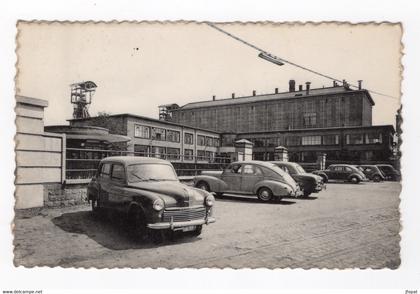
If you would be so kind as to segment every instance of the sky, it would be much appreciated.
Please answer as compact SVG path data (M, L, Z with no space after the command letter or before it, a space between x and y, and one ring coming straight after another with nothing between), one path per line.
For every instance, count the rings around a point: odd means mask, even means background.
M259 52L219 32L205 24L192 22L164 23L153 22L129 23L22 23L18 23L17 51L17 67L16 88L17 94L47 100L49 104L45 111L45 125L66 124L66 119L71 119L73 109L70 103L70 84L90 80L95 82L98 86L89 110L91 117L102 111L113 114L128 113L158 118L158 105L173 103L181 105L191 102L210 100L216 94L216 99L229 98L233 92L237 97L251 95L254 89L259 94L273 93L276 87L281 92L288 90L288 80L295 79L297 85L310 81L312 88L333 86L331 81L287 64L283 66L276 65L257 57ZM363 80L363 87L396 97L392 98L371 93L376 104L373 109L373 124L394 124L396 111L400 105L400 92L402 69L401 62L401 26L394 24L364 24L358 25L327 23L322 24L276 23L232 23L216 25L275 55L331 76L356 84L358 80Z

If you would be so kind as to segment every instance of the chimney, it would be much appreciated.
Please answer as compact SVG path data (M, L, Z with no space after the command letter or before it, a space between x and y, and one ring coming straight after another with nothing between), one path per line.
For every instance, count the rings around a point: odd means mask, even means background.
M337 87L337 83L334 79L333 83L333 87Z
M214 95L213 94L212 100L215 101L216 100L216 96Z
M362 80L358 80L358 89L361 90L362 90Z
M299 85L299 91L302 91L303 90L303 86L301 85Z
M236 98L235 97L235 93L232 93L232 99Z
M295 80L289 80L289 92L295 92Z
M275 94L278 94L278 88L275 88Z
M311 82L307 82L305 83L306 85L306 95L309 95L310 86Z
M253 92L252 96L256 96L256 90L253 90Z

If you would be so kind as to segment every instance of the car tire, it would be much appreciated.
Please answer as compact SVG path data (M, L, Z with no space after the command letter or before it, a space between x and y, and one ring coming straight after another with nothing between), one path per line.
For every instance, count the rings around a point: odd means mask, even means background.
M351 178L349 179L351 183L357 184L361 181L360 180L358 177L354 176L351 176L353 177L349 177Z
M379 175L375 175L373 178L373 181L376 182L380 182L381 181L381 177Z
M202 231L202 227L204 227L202 225L198 225L195 231L192 232L192 236L195 237L199 237L197 236L201 235Z
M196 188L204 190L208 192L210 192L210 188L208 184L206 182L202 181L198 183L197 182Z
M216 192L215 195L217 198L222 198L223 196L223 192Z
M311 192L304 192L303 196L304 198L308 198L310 196Z
M133 237L134 239L139 240L143 240L146 238L147 234L147 228L146 219L142 211L138 208L133 208L129 213L129 223L130 233Z
M271 200L273 196L273 195L272 191L268 188L267 187L263 187L259 189L257 193L258 199L263 202L267 202Z
M99 197L95 197L90 200L91 202L91 206L92 212L95 216L99 216L102 212L102 208L100 204L100 199Z

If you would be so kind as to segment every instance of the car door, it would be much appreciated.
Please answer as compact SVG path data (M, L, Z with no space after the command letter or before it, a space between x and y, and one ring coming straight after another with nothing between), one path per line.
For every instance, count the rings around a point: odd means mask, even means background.
M110 177L112 164L110 163L103 163L101 167L100 173L98 177L98 190L100 202L100 205L107 207L109 203L109 193L111 186Z
M348 175L347 174L347 170L346 172L345 167L341 166L337 166L335 167L336 179L342 180L347 179Z
M123 165L119 163L114 163L112 166L110 180L110 186L108 194L108 205L114 209L120 210L123 209L125 200L125 194L126 178L125 169Z
M227 184L227 188L226 192L236 192L236 193L241 191L241 183L242 173L241 164L233 164L227 168L223 173L221 179Z
M261 169L257 166L252 164L244 164L242 167L241 191L246 193L253 194L254 192L254 188L256 184L264 179L263 173Z

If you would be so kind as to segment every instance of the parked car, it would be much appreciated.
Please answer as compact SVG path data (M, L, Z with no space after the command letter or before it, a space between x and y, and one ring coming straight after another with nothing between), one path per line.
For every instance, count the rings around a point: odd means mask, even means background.
M276 161L271 162L276 165L282 169L286 172L291 175L292 178L298 183L300 187L303 192L303 197L308 197L312 193L319 193L322 189L326 187L323 181L322 177L317 175L308 173L297 163L292 162Z
M358 165L357 168L361 170L369 180L371 180L375 182L379 182L385 180L385 178L383 174L380 170L376 165Z
M341 180L348 181L354 183L358 183L362 181L366 181L368 180L364 174L359 169L352 165L344 164L336 164L330 165L327 169L323 170L312 171L315 174L320 176L324 178L324 182L328 182L330 180Z
M377 166L383 174L386 180L395 181L399 181L401 180L401 176L400 172L395 169L392 165L386 164L378 164Z
M96 175L88 185L87 195L92 207L93 212L97 213L103 210L110 210L122 212L127 216L134 233L139 237L149 235L162 235L153 233L163 230L190 232L196 236L200 235L203 225L212 223L216 221L212 214L214 201L214 196L205 191L184 185L178 180L177 175L171 163L167 161L155 158L121 156L119 157L109 157L101 160Z
M273 197L280 199L285 196L292 196L297 197L303 194L298 185L291 176L275 165L269 162L257 161L244 161L240 162L235 162L229 165L224 171L216 172L213 171L209 172L203 171L201 175L194 177L194 186L207 191L214 192L218 197L225 193L242 194L253 195L257 195L260 200L264 202L270 201Z

